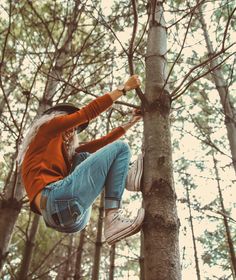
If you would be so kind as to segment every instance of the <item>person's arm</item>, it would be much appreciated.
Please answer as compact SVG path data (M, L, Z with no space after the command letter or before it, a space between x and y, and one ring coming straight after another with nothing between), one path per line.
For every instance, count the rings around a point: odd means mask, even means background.
M137 109L134 109L132 113L132 119L128 122L127 123L122 125L122 127L125 131L125 132L129 129L139 121L142 119L141 111Z
M141 83L139 79L138 75L134 75L132 76L124 83L124 87L125 91L129 91L136 88L140 86ZM110 93L109 94L113 101L113 102L119 98L124 94L123 92L117 89L115 90Z
M112 105L114 101L121 97L125 93L117 89L113 91L97 98L84 107L80 110L72 114L60 116L56 117L49 122L42 126L40 130L45 135L49 135L52 137L58 133L62 132L74 127L81 125L94 119L99 115L106 110ZM132 75L127 81L124 85L125 90L128 91L136 88L140 86L140 82L137 75Z
M124 128L120 126L120 127L115 128L110 132L106 135L94 140L81 144L76 150L77 153L82 152L88 152L92 153L105 146L108 144L113 142L118 139L125 134L125 132Z
M125 134L128 129L134 125L140 120L142 119L142 116L140 110L135 109L132 113L132 119L127 123L114 129L106 135L98 139L93 140L89 142L83 144L79 146L76 150L76 152L88 152L92 153L103 147L108 144L118 139Z

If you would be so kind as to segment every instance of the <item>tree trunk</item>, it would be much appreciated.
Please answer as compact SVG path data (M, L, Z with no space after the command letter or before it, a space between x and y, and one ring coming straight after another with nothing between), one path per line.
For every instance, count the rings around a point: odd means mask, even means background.
M167 88L163 89L166 76L165 69L167 68L165 55L167 50L166 43L166 38L167 34L163 14L163 3L158 1L150 0L149 5L150 18L146 59L146 96L149 106L145 108L144 119L144 139L145 147L144 170L144 188L143 192L146 214L143 228L144 234L145 279L146 280L181 280L179 248L178 236L179 230L179 222L176 207L176 196L174 188L172 161L172 149L170 135L170 125L169 118L171 101L169 93Z
M77 250L76 259L75 272L74 276L74 280L78 280L82 279L81 264L82 266L82 257L83 249L85 242L85 237L86 229L83 229L80 233L80 238L79 245Z
M11 240L12 235L14 227L21 209L22 205L23 190L20 184L19 179L17 182L18 175L16 170L13 176L12 180L10 180L5 196L0 200L0 272L2 268L8 254L8 247Z
M227 218L227 214L225 209L223 197L220 184L220 179L218 170L217 165L217 161L214 155L214 151L213 154L214 167L216 176L216 178L219 196L221 208L221 210L223 214L223 220L227 239L229 254L233 271L234 277L236 277L236 257L234 248L234 244L232 239L229 224Z
M191 205L189 193L188 182L186 182L186 186L187 200L189 212L190 225L191 229L192 238L194 250L195 265L197 278L199 280L201 280L200 273L199 263L198 258L197 250L196 241L194 230L193 220L192 216ZM188 179L189 178L185 179L188 180Z
M99 278L99 270L101 254L102 242L102 231L103 225L104 207L104 191L103 191L100 198L99 215L98 219L97 232L96 243L94 257L94 261L92 273L92 280L98 280Z
M115 250L116 246L117 245L113 244L110 249L110 260L109 275L109 280L114 280L115 264Z
M145 274L144 261L145 263L144 258L144 242L143 237L144 239L143 232L141 232L141 239L140 254L139 260L140 270L140 280L145 280Z
M0 102L0 117L2 117L3 111L6 105L6 101L5 98L2 98ZM6 93L6 97L7 97L12 93L10 91Z
M21 208L21 203L20 203L15 199L8 199L10 200L1 201L0 216L0 270L1 270L8 254L8 246L11 240L13 230Z
M36 214L34 214L34 216L30 231L29 236L26 236L26 241L23 256L21 264L21 266L18 277L18 280L22 280L27 279L27 274L28 276L31 260L32 260L34 245L35 238L38 230L40 218L40 216Z
M73 258L72 257L73 251L72 251L74 240L74 235L72 234L70 235L69 236L69 240L67 256L67 260L65 264L63 279L63 280L67 280L69 277L69 275L74 275L71 272Z
M223 72L221 67L212 70L212 76L217 90L219 94L223 110L225 117L225 124L227 132L227 135L229 142L230 149L232 157L233 167L236 174L236 114L235 109L231 100L230 99L230 94L228 88L227 82L224 78ZM205 21L200 7L199 10L199 18L204 34L205 41L207 46L208 54L210 56L214 55L214 51L209 35ZM217 59L213 59L215 60L211 60L211 68L214 68L218 63Z

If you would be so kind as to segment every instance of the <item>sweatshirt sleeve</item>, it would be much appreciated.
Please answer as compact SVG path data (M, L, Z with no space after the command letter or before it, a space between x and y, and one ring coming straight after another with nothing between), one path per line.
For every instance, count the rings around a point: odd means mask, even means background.
M108 144L118 139L125 134L125 129L122 127L118 127L114 129L111 132L104 136L100 138L89 142L80 146L76 149L76 152L88 152L92 153L103 147Z
M95 99L78 111L72 114L60 116L56 117L47 123L42 126L41 131L44 135L50 135L51 137L55 136L59 133L67 130L74 127L81 125L90 121L95 118L110 107L113 103L113 101L110 95L106 94L102 96Z

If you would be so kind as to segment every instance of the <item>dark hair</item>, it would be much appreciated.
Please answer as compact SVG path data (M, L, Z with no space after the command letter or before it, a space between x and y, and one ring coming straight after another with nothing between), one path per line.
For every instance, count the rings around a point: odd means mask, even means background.
M71 103L59 103L55 105L43 112L43 115L53 113L51 112L58 111L63 111L69 114L70 114L74 113L80 110L79 108L75 106Z

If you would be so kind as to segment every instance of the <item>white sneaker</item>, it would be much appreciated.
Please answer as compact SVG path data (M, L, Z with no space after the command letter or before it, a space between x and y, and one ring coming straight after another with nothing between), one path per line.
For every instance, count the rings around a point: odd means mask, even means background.
M127 237L133 235L138 232L141 228L144 217L145 212L144 208L140 208L138 211L137 216L133 219L129 219L123 216L123 210L119 209L116 210L118 211L113 211L109 214L107 216L105 219L105 223L104 232L105 238L109 245L111 245L122 239Z
M125 188L130 191L140 191L141 182L143 171L143 154L139 154L137 159L133 164L130 169L127 176Z

